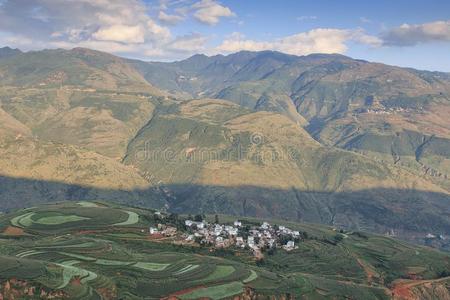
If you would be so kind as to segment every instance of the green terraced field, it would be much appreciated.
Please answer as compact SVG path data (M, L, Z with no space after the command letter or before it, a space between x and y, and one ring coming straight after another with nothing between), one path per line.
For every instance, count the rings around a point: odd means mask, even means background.
M327 227L308 224L282 223L298 230L308 232L308 238L299 243L299 249L289 252L279 249L273 254L263 253L264 258L257 262L249 250L228 249L220 251L213 248L174 245L170 240L152 241L142 232L162 221L151 210L133 209L114 205L82 203L54 204L0 216L0 232L14 226L23 230L27 235L15 237L0 236L0 293L4 282L15 278L25 281L24 286L37 288L49 292L59 291L72 299L148 299L169 297L174 295L180 299L196 299L200 298L223 299L250 293L262 297L290 297L312 299L389 299L392 293L391 289L400 278L407 278L411 272L424 279L435 280L450 270L450 255L432 249L414 246L385 237L349 232L337 243L332 239L337 233ZM58 222L36 222L45 218L63 219L59 216L77 216L85 219L67 218L72 221L54 225ZM180 235L184 232L183 222L166 216L168 224L178 228ZM244 224L256 223L257 219L243 219ZM233 221L229 216L219 216L224 222Z
M212 286L207 288L202 288L187 294L181 296L180 299L197 299L202 298L221 299L233 296L239 294L243 292L243 284L239 282L233 282L225 284L216 286Z
M139 219L139 215L134 212L128 211L125 212L128 214L128 219L126 221L114 224L112 225L117 226L133 225L137 223L138 223Z
M58 216L44 217L39 219L35 221L35 223L45 225L58 225L71 222L75 222L79 221L88 220L89 218L82 217L74 215L67 215L65 216Z

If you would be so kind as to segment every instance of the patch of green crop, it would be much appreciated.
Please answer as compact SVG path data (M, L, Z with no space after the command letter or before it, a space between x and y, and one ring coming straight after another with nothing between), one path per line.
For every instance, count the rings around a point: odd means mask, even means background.
M114 266L124 266L132 264L134 262L119 261L111 260L101 259L97 259L95 262L95 264L103 265Z
M183 268L178 271L173 273L175 275L181 275L181 274L189 272L198 268L200 266L198 265L187 265L187 266Z
M20 258L24 258L26 257L35 255L44 253L46 252L42 251L28 250L30 251L26 251L18 254L16 256Z
M253 281L258 278L258 277L257 273L253 270L250 270L250 274L251 273L247 278L243 280L243 283L249 283Z
M233 266L225 265L218 265L220 266L216 266L215 270L208 276L201 281L208 282L213 281L224 278L230 275L235 272L235 268Z
M232 282L226 284L199 289L194 291L190 293L179 296L180 299L195 299L204 298L217 299L221 299L234 296L243 292L243 284L239 282Z
M169 265L169 264L152 263L146 262L138 262L132 265L134 267L150 271L162 271L166 269Z
M48 249L57 248L55 249L64 248L88 248L92 247L96 245L96 243L92 242L85 242L85 243L66 245L57 245L39 246L35 248L43 248Z
M128 214L128 218L126 221L114 224L112 225L115 226L119 226L132 225L138 223L139 219L139 215L137 213L129 211L124 211Z
M34 222L38 224L47 225L58 225L71 222L75 222L84 220L88 220L89 218L79 216L75 215L62 215L58 216L44 217L34 221Z
M57 252L60 254L71 257L79 259L85 261L96 261L96 258L89 257L84 255L71 253L67 252Z
M81 283L85 283L89 281L94 280L97 278L97 274L90 271L89 271L76 267L72 266L80 262L74 260L70 260L57 265L62 267L63 269L63 277L62 282L57 288L57 289L61 289L67 286L72 278L76 276L81 278Z
M77 202L77 204L83 207L99 207L96 203L85 201L79 201L81 202Z
M20 227L28 227L32 225L33 221L31 218L35 213L34 212L30 212L19 216L17 216L11 219L11 221L10 221L13 226Z

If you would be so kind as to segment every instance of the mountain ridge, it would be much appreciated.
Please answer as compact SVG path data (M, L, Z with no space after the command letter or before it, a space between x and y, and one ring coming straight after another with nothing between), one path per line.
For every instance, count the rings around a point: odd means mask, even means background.
M25 194L14 180L6 180L2 200L22 197L23 204L44 200L46 195L55 200L73 199L75 195L110 197L114 200L143 205L167 205L176 212L201 210L280 217L330 223L384 233L392 229L409 228L403 239L410 239L415 233L422 237L429 231L450 234L446 221L436 225L425 221L427 217L441 220L448 211L450 196L450 154L446 150L450 142L450 125L445 116L450 110L449 100L450 80L441 74L408 70L355 60L345 56L317 54L297 57L276 52L244 52L226 56L196 56L189 60L171 63L149 63L125 59L93 50L78 48L71 50L52 50L20 54L0 60L0 131L9 133L0 137L0 165L4 176L16 176L42 180ZM55 180L76 186L52 185L44 182ZM424 211L413 221L415 208ZM383 211L387 219L371 217ZM270 188L279 192L262 191L258 187ZM419 223L413 228L407 226L411 221ZM371 190L364 196L361 186Z

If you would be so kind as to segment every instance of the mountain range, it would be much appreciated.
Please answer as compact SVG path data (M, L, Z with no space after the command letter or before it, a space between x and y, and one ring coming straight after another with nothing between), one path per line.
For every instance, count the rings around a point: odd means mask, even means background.
M450 233L450 74L402 68L359 60L340 55L315 54L306 56L294 56L276 52L240 52L226 56L196 55L185 60L168 63L131 60L84 48L47 50L27 52L2 47L0 54L0 199L4 211L46 202L69 200L112 200L127 204L167 209L179 213L221 213L321 223L353 229L393 234L404 239L425 243L427 233L446 236ZM449 248L444 239L438 245Z

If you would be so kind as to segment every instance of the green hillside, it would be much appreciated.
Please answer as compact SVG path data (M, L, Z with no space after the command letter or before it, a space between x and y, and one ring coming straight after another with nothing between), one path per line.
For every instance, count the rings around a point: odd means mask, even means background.
M270 221L302 232L302 238L297 249L288 252L282 249L265 253L256 260L250 250L231 247L224 249L184 242L187 230L182 217L157 213L153 211L98 202L82 201L35 207L0 216L0 292L3 297L20 296L48 298L52 297L78 299L144 299L174 296L180 299L193 299L204 297L215 299L239 297L265 297L319 299L342 299L350 297L360 299L389 299L401 294L401 289L408 284L414 284L412 292L420 294L426 291L426 285L421 285L422 280L445 290L446 275L450 271L449 256L429 248L413 246L389 238L358 232L338 232L331 228L317 225ZM175 228L176 232L167 237L149 235L148 228L158 224ZM242 219L243 224L261 224L262 220L254 219ZM235 218L220 215L220 219L225 225Z
M450 76L445 73L421 71L356 60L340 55L316 54L298 57L270 51L256 52L248 52L244 51L226 56L195 56L184 61L167 64L155 63L133 63L148 81L172 92L181 94L185 97L213 97L227 100L255 110L272 111L284 114L307 129L312 136L323 144L363 153L373 158L400 165L419 176L422 176L448 190L450 189L450 174L448 153L429 151L423 151L421 144L433 137L441 147L448 147L450 136L448 117L450 106ZM436 148L434 140L424 148ZM166 75L160 77L160 72Z
M389 163L381 164L375 160L346 151L324 147L309 136L307 132L288 118L278 114L266 112L255 112L221 100L203 99L168 103L158 108L151 120L130 143L124 162L140 169L142 173L150 175L153 184L161 187L171 210L181 213L188 212L222 213L263 217L273 217L329 224L337 224L355 229L361 229L383 233L392 230L398 231L402 237L420 239L428 232L448 232L450 225L448 221L448 196L443 189ZM413 233L422 232L418 237ZM429 215L435 216L430 221Z

